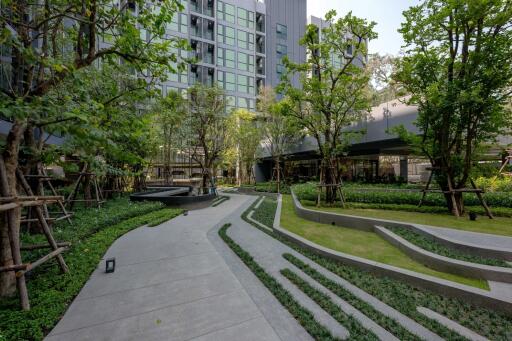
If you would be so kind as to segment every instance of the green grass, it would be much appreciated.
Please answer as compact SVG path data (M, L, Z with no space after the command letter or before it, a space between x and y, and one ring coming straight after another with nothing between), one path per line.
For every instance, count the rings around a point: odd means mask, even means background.
M435 311L492 340L511 340L512 316L490 309L474 306L470 302L444 296L425 289L416 287L405 282L385 276L379 276L356 267L347 265L317 254L294 243L247 220L247 215L254 205L241 215L247 222L264 233L278 240L323 267L394 308L440 336L446 340L467 340L458 334L442 325L436 321L428 318L415 309L419 306L423 306ZM261 206L255 211L263 216L274 216L277 206L276 202L268 198L264 200L270 205ZM262 209L268 212L261 213ZM404 340L409 339L399 337Z
M362 216L372 218L395 220L400 221L420 224L433 226L446 227L461 230L493 234L507 236L512 236L512 218L496 217L493 220L483 216L478 217L476 221L471 221L466 217L458 218L449 214L435 213L424 213L388 210L374 209L343 208L335 207L318 207L311 205L306 205L307 208L343 214Z
M161 205L152 203L144 203L134 204L124 199L118 199L108 203L101 209L85 209L78 211L73 225L62 224L57 226L54 233L59 241L70 241L72 244L69 250L63 254L65 260L69 268L69 273L61 274L54 260L43 265L32 272L27 282L31 306L31 311L20 311L18 298L7 299L0 302L0 341L3 337L7 340L41 340L55 325L62 316L71 302L78 293L94 270L108 248L115 240L127 232L140 226L170 219L180 214L182 210L165 208ZM40 240L41 236L24 236L23 241L27 243ZM26 259L33 259L47 251L26 253Z
M306 220L299 217L295 214L291 196L287 195L283 195L283 202L281 214L281 227L285 228L294 233L318 244L334 250L375 261L436 277L483 289L489 290L487 281L479 279L468 278L438 271L429 268L413 260L397 248L392 245L373 232L360 231L360 230L318 223Z

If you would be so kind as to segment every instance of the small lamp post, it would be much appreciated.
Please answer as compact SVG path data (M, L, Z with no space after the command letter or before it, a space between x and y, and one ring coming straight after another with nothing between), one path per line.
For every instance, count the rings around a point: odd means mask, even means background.
M105 267L105 272L108 273L113 273L115 270L115 263L116 265L115 257L114 257L106 260Z

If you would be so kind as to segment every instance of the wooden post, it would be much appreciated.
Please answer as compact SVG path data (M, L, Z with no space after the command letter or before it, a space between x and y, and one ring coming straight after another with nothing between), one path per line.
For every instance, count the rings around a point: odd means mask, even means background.
M433 177L433 171L432 169L428 179L427 183L423 191L422 196L419 202L418 207L421 207L424 199L425 199L426 194L429 188L431 181Z
M74 200L75 200L82 177L85 172L87 168L87 163L85 163L83 168L79 175L75 185L72 191L66 200L66 205L70 204L69 205L70 209L72 209L74 204Z
M66 218L69 224L72 224L72 222L63 202L59 200L57 202L62 212L62 213ZM57 196L57 193L53 185L49 179L47 182L51 192L52 192L52 195ZM41 169L42 173L44 176L48 176L44 168Z
M448 175L447 180L448 186L450 194L451 201L452 203L453 211L456 217L460 217L460 213L456 202L454 192L451 181L450 177Z
M478 198L485 210L487 215L490 219L492 219L494 218L487 204L480 191L477 191L475 192ZM470 178L470 182L473 188L476 189L477 189L476 185L473 180L473 179Z
M5 212L6 218L6 222L8 226L8 232L10 244L14 265L18 266L22 265L22 260L20 248L19 231L19 227L16 223L16 217L13 208ZM20 276L16 278L17 287L20 299L20 305L23 310L30 310L30 306L28 292L26 285L25 276ZM6 197L16 194L14 193L10 193L3 156L0 156L0 173L1 195Z
M53 237L43 214L41 207L36 205L34 209L41 225L43 227L43 231L50 245L53 250L57 250L58 246ZM31 196L33 195L32 191L30 187L26 181L21 171L17 168L16 173L19 180L27 195ZM60 267L63 273L67 273L69 270L61 254L58 254L56 257Z

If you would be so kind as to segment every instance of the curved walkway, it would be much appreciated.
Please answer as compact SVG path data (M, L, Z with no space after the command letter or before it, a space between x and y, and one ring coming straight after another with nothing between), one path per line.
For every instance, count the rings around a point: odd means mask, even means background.
M180 216L157 227L142 227L128 233L116 241L104 257L116 257L116 271L111 274L104 273L104 262L100 263L84 287L68 309L63 318L45 339L51 341L62 340L239 340L242 334L246 340L278 340L283 339L306 340L310 337L264 288L258 281L252 281L253 291L259 291L261 299L269 303L277 314L286 316L278 321L282 326L270 321L261 310L207 237L207 232L214 227L219 227L222 221L233 213L239 216L255 197L237 196L237 200L230 200L229 204L189 212L188 216Z

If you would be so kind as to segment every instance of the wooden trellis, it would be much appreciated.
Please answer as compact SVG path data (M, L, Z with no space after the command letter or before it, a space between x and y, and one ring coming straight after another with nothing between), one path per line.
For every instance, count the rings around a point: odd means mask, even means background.
M51 195L58 196L58 195L52 183L53 177L49 176L48 175L42 165L38 165L38 174L30 175L24 175L24 179L30 179L34 180L38 182L36 187L37 193L34 195L41 196L45 196L45 186L50 190ZM71 225L72 223L71 219L72 213L67 211L64 204L64 200L60 200L56 202L60 210L59 212L50 212L47 205L45 204L42 205L44 215L47 222L52 223L61 220L66 219ZM30 207L27 211L27 214L26 218L22 219L20 223L26 223L29 231L32 222L37 222L37 218L33 218L33 211Z
M448 190L434 189L430 189L429 187L432 182L434 171L439 168L430 167L426 169L431 171L429 178L425 186L422 190L422 195L419 202L418 207L421 207L425 198L427 193L438 193L449 194L455 216L460 217L462 212L460 212L456 203L455 194L458 193L475 193L485 211L487 216L491 219L494 219L491 211L482 195L486 191L478 188L472 179L470 179L470 183L473 188L466 188L454 189L449 177L447 182Z
M63 273L70 271L62 256L62 252L66 250L69 244L57 243L54 239L43 212L42 206L49 203L54 203L64 198L57 196L34 196L30 187L21 173L18 169L16 175L27 196L12 196L9 192L8 182L4 162L2 157L0 157L0 213L5 214L12 257L13 261L13 265L4 265L0 267L0 272L15 271L17 289L19 294L21 306L23 310L30 310L30 305L28 292L25 280L25 274L51 259L55 257ZM21 253L22 248L20 244L20 238L15 209L25 207L33 207L39 223L47 240L48 245L44 244L22 246L24 250L30 250L44 248L50 248L51 252L31 263L23 263Z
M96 174L92 172L87 172L88 164L86 163L82 169L82 171L78 173L78 177L76 181L72 191L66 200L65 205L71 209L72 209L76 202L95 203L98 208L100 208L102 203L104 203L104 201L101 190L99 188ZM85 185L88 180L92 186L94 190L94 198L90 199L77 199L78 192L81 184L85 193Z

